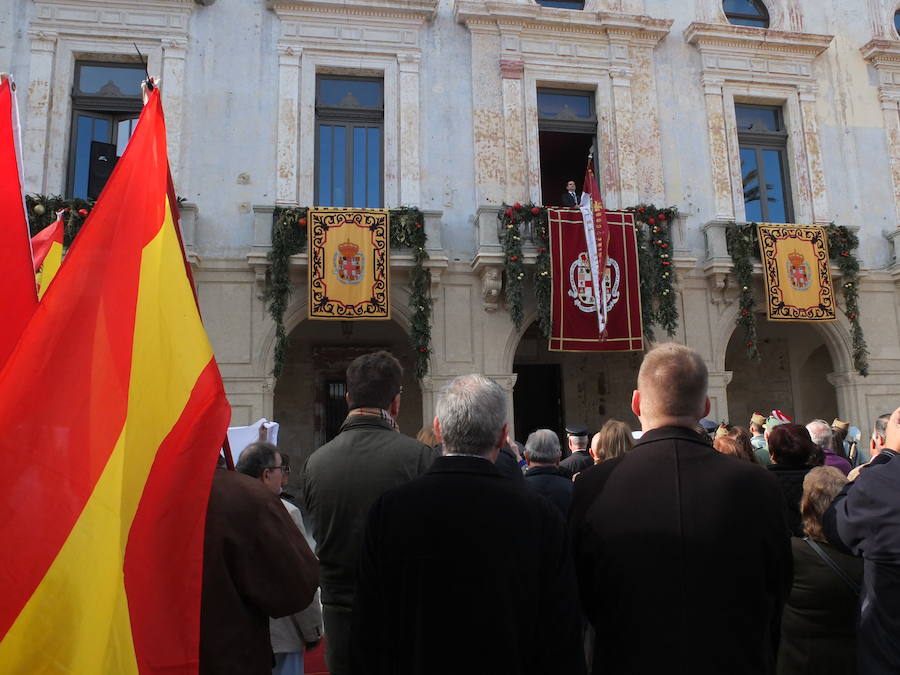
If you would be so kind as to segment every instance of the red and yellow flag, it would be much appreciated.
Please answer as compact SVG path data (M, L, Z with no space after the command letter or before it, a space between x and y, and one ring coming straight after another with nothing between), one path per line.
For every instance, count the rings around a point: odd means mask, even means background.
M580 206L590 268L594 279L599 278L606 269L610 236L610 231L606 210L603 204L598 183L593 168L592 155L588 161L583 185L582 198ZM599 339L605 339L608 325L606 287L601 285L598 291L598 296L601 300L596 306Z
M0 287L0 305L3 309L3 320L0 324L0 367L5 362L37 306L38 301L32 266L29 231L23 199L18 117L15 99L15 85L6 75L0 77L0 268L4 279Z
M55 222L37 233L31 240L34 271L39 287L38 298L41 299L58 271L62 261L64 234L64 226L63 215L66 211L59 211Z
M158 90L152 91L133 136L75 244L0 375L0 451L4 459L0 491L0 673L197 673L199 647L201 566L205 512L214 466L230 415L220 375L195 302L169 200L165 128Z

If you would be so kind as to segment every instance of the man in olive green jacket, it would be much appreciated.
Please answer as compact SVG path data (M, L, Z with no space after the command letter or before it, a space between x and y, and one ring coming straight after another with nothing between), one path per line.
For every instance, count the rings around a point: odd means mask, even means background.
M314 452L307 461L301 476L302 500L311 518L319 558L326 645L326 661L332 675L349 674L349 639L352 608L357 576L357 565L365 521L372 503L385 491L416 478L426 472L436 455L433 449L398 432L396 421L400 406L402 369L398 361L384 350L356 358L347 369L347 402L350 410L338 436Z

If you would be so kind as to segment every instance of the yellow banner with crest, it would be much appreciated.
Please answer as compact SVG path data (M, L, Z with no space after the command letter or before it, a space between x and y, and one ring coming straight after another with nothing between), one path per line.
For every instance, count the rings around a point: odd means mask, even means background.
M836 319L836 307L829 262L827 235L823 227L774 224L759 224L758 235L766 295L768 320L777 321L831 321Z
M390 318L389 287L389 222L388 211L384 209L353 209L315 208L308 211L309 289L309 319L361 320Z

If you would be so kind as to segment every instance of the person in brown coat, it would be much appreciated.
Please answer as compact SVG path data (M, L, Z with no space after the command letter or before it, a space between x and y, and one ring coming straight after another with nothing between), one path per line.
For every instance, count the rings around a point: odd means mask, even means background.
M319 582L318 562L304 538L277 497L259 481L237 472L217 469L214 475L207 513L205 532L200 627L200 672L218 675L270 675L273 664L268 617L281 617L295 613L310 605Z

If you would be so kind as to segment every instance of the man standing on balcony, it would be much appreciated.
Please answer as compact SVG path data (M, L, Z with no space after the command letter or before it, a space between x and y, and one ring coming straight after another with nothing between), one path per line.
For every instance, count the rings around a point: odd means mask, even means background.
M580 205L581 195L576 188L576 184L574 180L569 180L566 186L566 190L561 197L561 206L576 208Z

